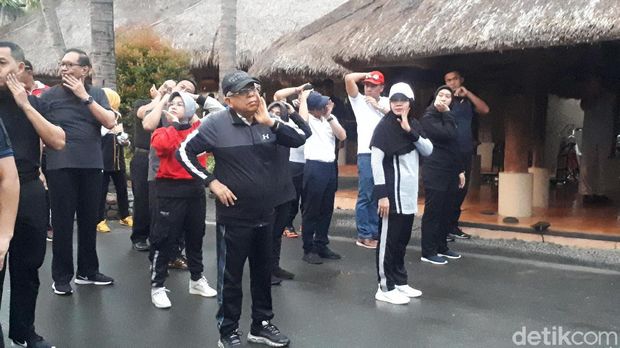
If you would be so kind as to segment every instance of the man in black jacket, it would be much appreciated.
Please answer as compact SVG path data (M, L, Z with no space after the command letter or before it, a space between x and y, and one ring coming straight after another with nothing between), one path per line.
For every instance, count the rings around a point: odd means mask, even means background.
M219 309L216 317L220 333L219 347L233 347L241 345L238 321L241 313L242 295L242 276L245 260L249 257L252 301L252 323L248 341L279 347L287 346L291 341L269 322L273 317L270 285L272 245L272 224L275 201L274 193L279 189L278 176L274 175L277 146L298 147L305 142L304 136L282 122L270 117L264 99L260 97L260 86L258 81L242 71L235 71L223 77L222 88L228 108L210 115L197 130L190 134L177 152L177 156L182 165L194 176L204 180L216 197L216 218L218 273L218 297ZM213 173L208 173L195 157L204 151L212 152L217 164Z
M40 140L44 142L49 149L61 150L65 145L65 132L47 119L47 104L34 96L28 96L26 91L16 76L24 71L24 57L22 49L16 44L9 42L0 42L0 119L5 126L12 145L20 183L19 204L13 238L10 243L9 254L10 279L11 283L9 325L9 337L16 345L40 348L53 347L36 333L34 327L36 303L40 283L38 275L38 271L44 260L46 245L46 235L48 216L45 198L45 190L39 178L40 156ZM0 299L4 276L4 269L0 274ZM1 196L2 200L11 200L8 196ZM0 208L5 208L3 203Z

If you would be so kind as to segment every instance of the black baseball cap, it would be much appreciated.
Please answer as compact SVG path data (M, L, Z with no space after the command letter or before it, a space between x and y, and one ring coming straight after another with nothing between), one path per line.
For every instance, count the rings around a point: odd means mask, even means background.
M251 83L255 83L260 84L258 80L250 76L246 71L236 70L232 72L227 74L223 78L221 83L222 91L225 95L229 92L236 92Z

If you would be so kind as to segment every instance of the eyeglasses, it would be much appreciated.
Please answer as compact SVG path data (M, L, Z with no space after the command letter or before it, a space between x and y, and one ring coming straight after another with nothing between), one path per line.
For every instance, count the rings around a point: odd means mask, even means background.
M255 92L254 93L260 94L261 90L261 85L256 83L251 84L253 85L249 85L243 88L242 88L236 92L229 92L225 95L228 97L239 95L248 97L251 93Z
M75 66L83 66L78 63L62 62L58 64L59 69L60 68L71 68Z

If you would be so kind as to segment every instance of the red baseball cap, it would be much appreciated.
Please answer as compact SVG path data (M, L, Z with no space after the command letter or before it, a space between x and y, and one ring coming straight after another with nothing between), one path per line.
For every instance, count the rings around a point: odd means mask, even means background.
M384 83L384 75L379 71L372 71L368 74L369 78L368 76L364 81L364 83L369 83L377 85L383 85Z

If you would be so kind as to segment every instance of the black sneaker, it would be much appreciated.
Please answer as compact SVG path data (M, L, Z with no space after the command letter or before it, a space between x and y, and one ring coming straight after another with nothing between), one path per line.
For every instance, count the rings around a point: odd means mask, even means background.
M282 279L278 277L273 274L271 276L271 284L272 286L276 285L280 285L282 283Z
M304 255L302 258L302 260L310 264L322 264L323 262L318 254L313 252L306 252L308 253L304 253Z
M96 273L95 275L91 276L83 276L77 275L74 281L77 284L84 285L88 285L92 284L97 285L110 285L114 283L114 279L105 275L101 273Z
M338 260L341 259L341 255L340 255L337 253L336 253L327 247L325 247L317 253L322 258L334 260Z
M294 279L295 276L296 275L279 267L277 267L273 270L273 274L277 277L281 279L290 280Z
M220 339L218 342L218 348L239 347L241 346L241 340L240 336L244 333L237 329L226 335L220 337Z
M456 227L449 235L455 238L460 239L470 239L471 237L472 236L464 232L458 227Z
M461 255L451 250L447 250L447 251L440 253L437 254L437 255L445 258L454 259L460 259L461 257Z
M268 321L262 321L260 325L256 325L252 324L250 332L247 338L249 342L265 344L272 347L284 347L290 344L290 339L280 332L279 329Z
M150 248L148 243L145 241L138 241L132 243L132 248L137 251L149 251Z
M68 283L57 283L55 282L52 284L52 288L55 294L63 296L67 296L72 294L73 292L71 285Z
M18 346L32 348L54 348L56 347L52 345L46 341L40 336L36 334L33 337L27 340L22 341L14 339L12 339L13 344Z
M455 240L455 238L450 234L449 233L446 237L446 241L449 242L454 242Z

